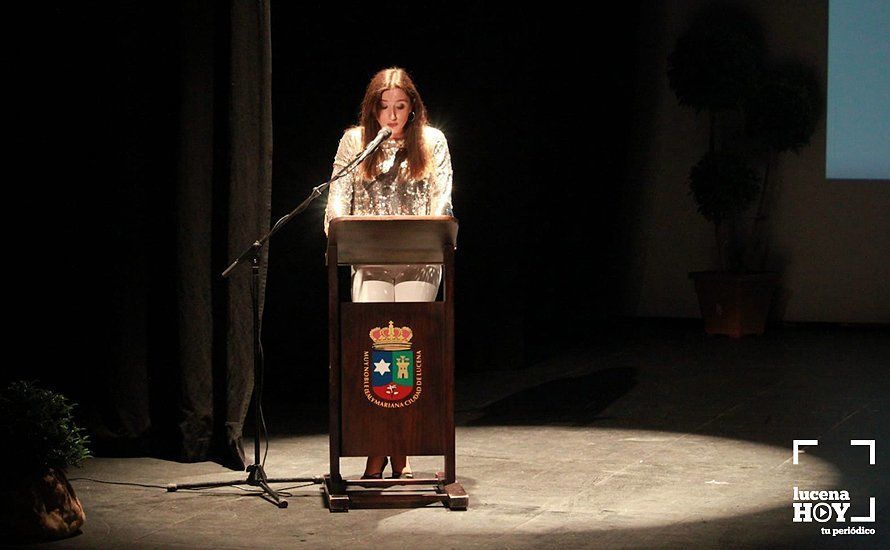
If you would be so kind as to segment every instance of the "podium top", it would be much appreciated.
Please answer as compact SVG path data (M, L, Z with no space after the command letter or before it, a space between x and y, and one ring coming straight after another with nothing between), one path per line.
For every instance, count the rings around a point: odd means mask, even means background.
M444 247L449 246L455 248L458 229L457 220L451 216L344 216L331 220L329 231L329 246L337 246L337 265L372 264L428 264L444 263Z

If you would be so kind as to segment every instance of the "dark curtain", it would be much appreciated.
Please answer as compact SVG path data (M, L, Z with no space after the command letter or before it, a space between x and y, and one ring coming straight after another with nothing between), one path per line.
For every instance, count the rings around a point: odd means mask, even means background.
M208 0L189 0L174 13L136 4L122 7L115 18L118 47L122 49L121 119L118 130L125 135L152 136L125 144L123 175L115 194L117 206L129 206L126 216L120 216L110 281L109 359L98 396L97 452L108 454L151 454L187 461L214 460L237 470L246 466L241 437L253 384L253 345L249 263L241 264L226 281L219 276L226 266L270 227L272 150L270 17L268 1L219 3ZM260 307L265 293L268 249L261 258Z

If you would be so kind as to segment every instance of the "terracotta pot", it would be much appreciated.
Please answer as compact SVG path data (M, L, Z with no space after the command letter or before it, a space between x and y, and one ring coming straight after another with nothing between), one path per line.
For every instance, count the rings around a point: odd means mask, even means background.
M706 333L711 334L723 334L735 338L739 338L747 334L763 334L774 295L779 283L779 274L775 272L754 272L740 273L717 271L690 272L689 277L694 280Z
M0 491L0 518L0 531L16 542L34 542L59 539L78 533L86 518L82 506L63 471L50 468L43 472L14 480Z

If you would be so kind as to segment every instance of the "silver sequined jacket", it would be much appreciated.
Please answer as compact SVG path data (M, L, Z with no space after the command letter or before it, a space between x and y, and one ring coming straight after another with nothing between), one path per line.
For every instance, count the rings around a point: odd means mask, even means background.
M359 168L331 184L324 220L324 230L327 235L331 219L347 215L438 215L451 214L452 168L449 150L444 134L436 128L425 126L424 140L432 151L432 171L424 180L411 180L407 168L407 160L400 161L399 166L394 166L397 154L404 140L387 139L381 145L384 155L380 164L381 174L372 181L361 181ZM334 160L333 175L349 163L363 148L361 127L355 127L347 130L341 139Z

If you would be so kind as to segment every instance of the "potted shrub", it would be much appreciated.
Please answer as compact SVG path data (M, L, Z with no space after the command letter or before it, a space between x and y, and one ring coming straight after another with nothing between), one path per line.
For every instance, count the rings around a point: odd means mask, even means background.
M767 247L763 235L766 199L770 183L770 169L784 150L796 150L807 144L815 128L819 106L812 74L799 65L788 63L770 68L765 65L765 48L759 26L751 16L737 7L721 5L708 7L694 17L688 30L680 36L669 60L668 81L680 104L709 114L709 149L689 173L690 192L701 214L714 224L719 269L689 273L695 283L706 332L736 337L763 332L779 277L777 272L765 271ZM764 169L762 178L751 167L762 163ZM756 203L756 210L752 217L747 214Z
M11 384L0 393L0 437L6 446L2 460L3 470L11 474L0 493L2 500L0 528L4 534L18 542L32 542L62 538L77 533L85 520L84 511L65 474L67 468L76 465L89 456L86 435L74 424L72 414L73 406L63 395L40 388L29 382L18 381Z
M698 205L698 210L705 218L714 223L721 264L721 270L691 272L690 276L694 281L707 334L724 334L734 337L762 333L778 279L776 272L747 270L743 262L746 252L740 238L739 223L744 212L756 198L762 187L747 158L736 153L721 151L709 151L692 169L689 177L691 192Z

